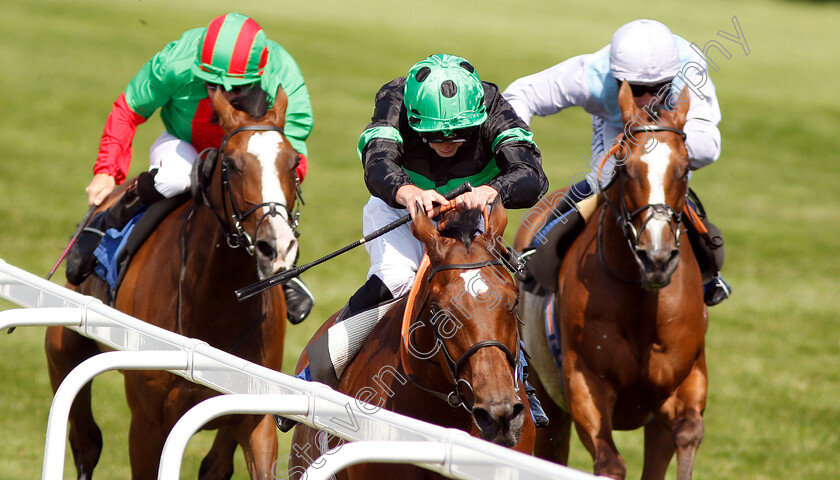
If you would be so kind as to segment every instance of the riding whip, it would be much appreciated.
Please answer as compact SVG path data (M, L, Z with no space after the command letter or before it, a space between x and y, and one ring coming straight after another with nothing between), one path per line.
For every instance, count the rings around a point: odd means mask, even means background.
M81 221L66 247L58 259L45 278L49 280L66 257L85 227L95 211L98 205L92 205L87 212Z
M407 223L411 220L411 214L406 215L391 223L336 251L310 263L287 270L248 286L235 291L235 295L239 301L245 300L274 286L284 283L292 278L299 276L302 273L312 267L320 264L387 233ZM451 200L459 196L472 190L472 186L468 181L443 196L448 200Z
M65 258L95 211L97 207L96 205L92 205L87 212L79 224L75 232L71 238L68 244L51 269L45 277L48 281L50 279ZM7 330L7 334L12 334L16 327L11 327Z

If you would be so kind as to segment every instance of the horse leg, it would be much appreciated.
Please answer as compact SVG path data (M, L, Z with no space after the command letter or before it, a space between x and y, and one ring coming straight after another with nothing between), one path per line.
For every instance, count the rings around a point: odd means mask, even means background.
M696 361L692 370L677 390L675 403L677 407L671 428L673 441L676 446L678 467L678 480L690 480L697 451L704 435L704 421L701 414L705 410L708 384L704 351Z
M274 478L274 471L278 450L276 427L273 417L269 415L260 416L256 415L241 416L241 420L232 427L237 442L242 446L251 479L269 480Z
M103 443L101 431L95 421L91 408L91 383L87 383L79 392L71 407L69 415L69 440L78 479L91 479L93 470L97 464L102 450ZM64 378L79 364L100 352L95 342L69 329L62 327L47 327L45 338L45 350L47 358L48 370L53 392L57 391Z
M128 443L129 443L129 457L133 480L156 479L158 472L162 451L169 429L164 427L161 419L151 417L148 412L155 410L161 411L163 407L152 407L147 411L144 401L150 404L159 405L154 394L147 391L139 390L137 386L147 378L144 371L124 371L126 399L131 412Z
M675 450L677 454L677 480L690 480L697 451L704 435L704 422L702 416L705 407L708 382L705 361L705 354L701 353L689 374L673 395L666 400L660 410L658 421L652 420L645 427L645 463L643 480L664 478L666 469Z
M695 409L687 409L682 412L675 422L673 429L673 436L677 449L678 480L690 480L692 475L693 467L697 451L704 435L704 422L699 411Z
M294 430L289 454L281 460L288 459L288 474L287 478L291 480L301 480L305 478L304 474L307 469L320 457L321 453L317 446L320 444L317 439L318 431L300 423ZM282 465L278 463L278 472L282 470Z
M612 422L611 418L616 394L601 380L583 372L588 368L584 365L575 365L572 357L567 355L564 359L564 376L567 376L567 399L571 414L579 437L593 458L595 475L624 480L626 473L626 466L616 447L612 434Z
M642 474L642 480L660 480L665 478L668 466L675 450L675 445L671 436L671 431L664 423L662 419L655 417L649 420L644 428L644 466Z
M536 439L534 455L541 458L564 465L568 465L572 419L568 412L557 405L546 391L538 376L535 372L530 378L531 385L535 388L537 397L541 399L543 408L550 420L548 427L536 429Z
M671 422L655 418L651 419L645 426L645 443L644 466L641 480L660 480L665 478L666 472L671 459L676 449L677 455L677 480L690 480L692 475L694 461L704 432L704 422L699 410L692 408L682 410ZM670 430L666 424L670 424Z
M218 429L212 447L201 463L199 471L199 479L203 480L220 479L225 480L231 478L234 470L233 457L238 444L233 433L232 429L229 425L225 425Z
M142 408L132 408L129 435L129 456L132 474L132 479L139 480L157 478L161 456L167 433L162 431L160 425L155 424L143 413Z

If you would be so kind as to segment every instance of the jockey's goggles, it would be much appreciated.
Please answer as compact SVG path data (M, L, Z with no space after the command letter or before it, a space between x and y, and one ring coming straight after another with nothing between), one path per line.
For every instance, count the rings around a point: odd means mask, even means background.
M225 90L234 96L238 96L245 93L256 85L256 83L251 83L247 84L230 86L231 88ZM223 85L210 82L206 82L208 89L213 93L217 88L224 87Z
M439 143L450 142L448 143L461 144L466 143L477 127L469 127L467 128L454 130L445 135L443 132L426 132L418 133L424 143L432 144Z
M666 81L650 85L629 83L633 97L639 97L648 94L654 97L658 97L663 98L667 97L671 89L671 80Z

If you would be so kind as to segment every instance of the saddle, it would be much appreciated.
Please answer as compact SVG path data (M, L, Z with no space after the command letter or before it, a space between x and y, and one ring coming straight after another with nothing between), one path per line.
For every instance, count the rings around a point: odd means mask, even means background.
M127 239L123 239L110 254L114 260L107 265L99 261L100 268L95 269L97 274L111 286L109 303L113 303L117 292L123 280L130 261L145 241L167 216L191 198L191 194L188 192L171 198L167 198L154 203L129 223L130 229Z
M561 264L565 254L585 225L585 221L575 221L574 217L564 222L559 219L568 212L558 212L552 209L545 222L545 227L531 238L531 242L524 255L529 249L533 252L526 255L531 258L525 263L525 268L536 282L524 282L531 284L529 290L543 289L552 292L556 290L556 284ZM538 238L542 238L544 241L538 242Z

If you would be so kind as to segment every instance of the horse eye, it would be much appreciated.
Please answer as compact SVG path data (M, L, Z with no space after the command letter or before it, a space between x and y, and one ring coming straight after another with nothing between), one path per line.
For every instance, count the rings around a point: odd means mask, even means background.
M235 158L230 158L230 157L226 159L226 164L229 170L229 173L236 174L241 174L244 170L244 166L242 163L241 159Z

